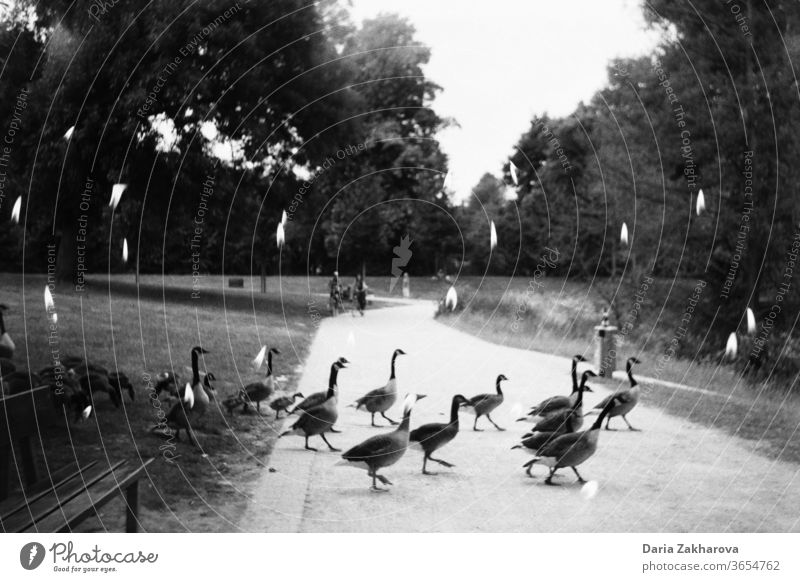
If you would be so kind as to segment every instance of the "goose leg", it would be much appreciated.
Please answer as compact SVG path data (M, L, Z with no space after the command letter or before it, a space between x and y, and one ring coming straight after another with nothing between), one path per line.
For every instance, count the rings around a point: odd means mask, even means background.
M423 463L422 474L427 475L435 475L435 473L427 471L426 467L428 458L429 458L428 454L426 452L423 459Z
M257 404L257 410L258 414L261 414L260 405L260 401L258 401Z
M396 425L400 424L398 422L393 420L386 416L384 412L381 412L381 416L388 421L393 425Z
M376 475L377 479L381 481L381 483L389 485L393 485L393 483L387 478L385 476L379 475L376 472L375 477Z
M371 426L376 427L378 427L379 426L374 423L375 413L371 413Z
M609 424L610 424L611 417L609 416L607 420L605 430L615 430L617 429L613 429L609 428Z
M324 433L320 435L331 451L336 452L342 451L340 450L342 449L338 449L332 446L327 440Z
M534 463L535 465L534 461L530 461L524 465L526 468L526 473L529 477L533 478L532 470Z
M627 420L626 416L624 415L622 415L623 420L625 421L630 431L640 431L641 429L634 428Z
M336 429L332 427L329 430L330 433L339 434L343 431L341 431Z
M431 460L439 464L448 468L450 468L454 467L454 465L446 461L439 459L434 458L431 456L429 456L430 460Z
M371 471L368 473L372 478L372 483L371 490L377 492L385 492L389 490L377 486L376 479L380 479L382 483L386 479L377 475L375 471Z
M476 415L473 426L473 431L482 431L482 429L478 429L477 426L477 421L480 416L481 415Z
M586 482L581 476L577 470L577 468L573 466L572 469L578 478L578 482L580 483L584 483Z
M309 437L307 435L305 438L305 448L306 450L317 451L317 449L309 446L308 441Z
M551 467L550 469L550 473L544 482L548 485L554 486L558 486L560 484L553 483L552 480L553 476L554 476L557 469L555 467Z
M487 415L487 419L494 425L497 430L501 431L505 431L505 429L499 426L492 420L490 415L488 413Z

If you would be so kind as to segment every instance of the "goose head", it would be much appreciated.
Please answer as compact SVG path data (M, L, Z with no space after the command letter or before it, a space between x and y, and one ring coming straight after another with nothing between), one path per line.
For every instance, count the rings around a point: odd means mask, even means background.
M406 415L410 413L417 401L427 397L427 396L423 394L410 393L406 395L404 402L404 414Z
M296 393L292 395L292 400L295 400L299 398L305 398L305 396L300 392L296 392Z
M335 363L334 361L333 367L338 370L342 369L347 367L346 363L350 363L348 361L343 358L338 359Z
M586 383L589 377L596 377L597 375L593 370L587 370L582 373L580 388L585 391L590 392L594 392Z
M352 363L344 357L341 357L336 361L342 364L347 364Z
M281 354L280 350L276 348L270 348L269 351L269 353L279 355Z
M640 364L642 363L638 358L634 357L629 357L626 363L626 368L629 372L630 370L634 364Z
M209 351L199 346L196 346L191 349L191 353L194 354L203 354L210 353Z
M460 406L467 404L469 404L469 400L461 394L458 394L453 397L453 403L457 404Z
M510 380L503 374L499 374L501 375L498 375L497 380L498 383L502 381L506 381Z
M588 361L587 360L584 356L580 354L575 354L572 359L573 363L584 362Z
M208 372L205 376L203 380L204 387L207 393L211 399L215 399L216 393L216 388L210 383L217 380L213 372Z
M396 349L393 354L393 358L395 358L399 355L408 355L401 349Z

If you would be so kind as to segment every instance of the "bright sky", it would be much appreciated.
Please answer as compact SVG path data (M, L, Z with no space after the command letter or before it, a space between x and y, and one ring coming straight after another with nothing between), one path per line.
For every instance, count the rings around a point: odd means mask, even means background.
M646 30L638 0L493 0L489 2L430 0L352 0L352 15L357 22L382 12L394 12L407 17L416 26L418 39L432 47L432 57L425 74L444 89L435 102L436 111L443 116L454 117L462 127L445 131L440 136L443 150L449 155L452 185L459 199L464 199L486 170L500 176L502 165L534 115L546 113L557 116L570 114L580 101L588 101L594 92L606 84L606 66L613 57L642 55L653 48L658 40L655 34Z

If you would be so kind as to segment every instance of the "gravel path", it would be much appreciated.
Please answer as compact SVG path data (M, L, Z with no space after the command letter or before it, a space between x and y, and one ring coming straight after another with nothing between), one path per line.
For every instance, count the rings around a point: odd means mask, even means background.
M436 455L457 465L451 470L430 463L437 476L421 475L422 453L412 449L395 465L382 471L394 484L389 493L379 494L369 491L370 480L363 470L335 465L340 455L330 452L319 437L311 438L319 453L304 451L302 437L286 437L278 442L249 507L240 526L244 531L304 532L308 531L403 532L417 531L476 532L583 532L604 531L709 532L800 531L800 466L765 459L752 451L753 444L640 405L628 418L644 432L601 432L598 452L580 467L582 476L600 485L595 496L585 497L569 469L559 471L561 487L543 486L544 467L535 468L536 479L527 478L521 466L531 456L510 448L530 425L513 421L523 409L547 396L570 391L568 359L491 344L435 322L430 301L371 311L363 318L346 316L324 320L313 343L299 388L305 394L326 388L330 364L341 355L353 363L340 373L339 427L344 433L328 436L334 446L345 449L382 430L369 427L370 415L345 406L367 391L388 380L390 353L399 346L410 355L398 358L397 373L401 397L388 416L400 418L402 395L410 390L428 395L413 411L412 426L446 420L452 395L459 392L467 396L494 390L494 377L503 372L511 381L504 383L506 401L492 418L508 431L498 432L483 418L480 422L485 432L472 432L472 415L462 414L460 435ZM598 386L595 393L586 395L591 406L609 392Z

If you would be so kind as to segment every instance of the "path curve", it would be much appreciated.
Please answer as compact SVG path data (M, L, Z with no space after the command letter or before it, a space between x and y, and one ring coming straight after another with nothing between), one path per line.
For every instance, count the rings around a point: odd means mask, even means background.
M753 452L753 444L641 405L629 417L644 432L601 432L598 453L579 468L583 476L599 484L596 496L585 498L571 471L559 471L562 488L542 485L544 468L536 468L537 479L527 479L521 466L530 456L512 448L529 424L512 422L520 410L548 396L569 391L568 359L489 343L434 321L432 302L414 302L408 305L368 311L365 317L342 316L323 320L312 345L298 389L306 394L326 388L330 364L341 355L353 363L340 373L339 428L345 432L328 436L333 445L345 449L382 430L369 427L369 414L345 406L368 390L383 384L388 377L390 353L399 346L409 354L398 359L397 373L401 395L410 389L428 396L413 410L412 425L446 420L452 395L491 391L497 373L507 374L506 402L492 418L508 431L499 433L486 423L482 433L471 431L473 416L462 413L461 434L437 455L457 465L451 470L431 464L438 476L421 475L421 453L410 449L401 461L383 472L394 484L390 493L378 494L368 491L369 480L364 471L335 465L340 455L330 452L318 436L311 439L320 452L304 451L302 437L280 438L240 525L245 532L422 532L583 532L606 531L705 532L800 531L800 478L797 464L773 461ZM591 406L609 391L600 387L586 398ZM399 402L389 416L400 417Z

